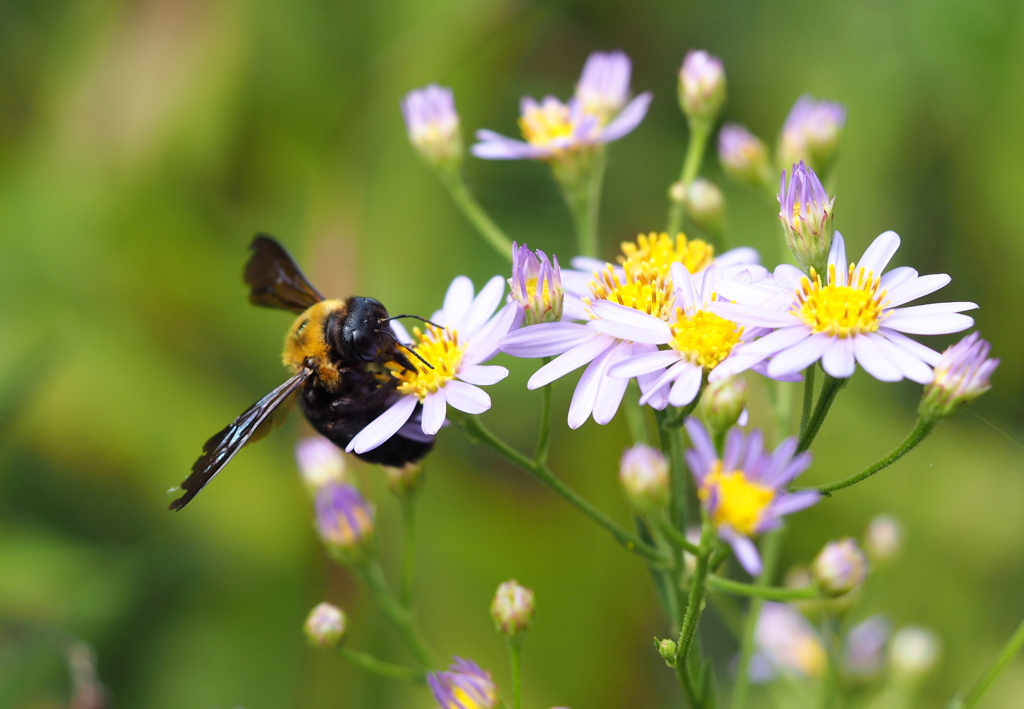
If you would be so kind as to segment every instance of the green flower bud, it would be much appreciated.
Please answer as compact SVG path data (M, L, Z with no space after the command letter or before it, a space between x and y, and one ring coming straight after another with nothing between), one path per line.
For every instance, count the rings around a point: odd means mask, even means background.
M648 515L657 513L668 506L670 494L668 464L661 452L642 443L624 451L620 465L620 481L630 504L640 515Z
M703 178L697 177L686 190L683 204L688 216L697 226L708 234L717 235L721 234L724 226L725 199L720 189L713 183Z
M724 103L726 95L726 79L723 64L719 59L703 51L697 50L688 52L679 73L678 91L680 105L685 115L692 121L711 122L716 118Z
M709 382L701 398L700 405L703 411L703 417L714 434L722 434L737 423L743 414L746 403L747 388L744 380L736 377L727 377Z
M304 632L311 645L315 647L326 648L331 648L341 645L347 637L347 619L344 613L334 605L324 602L316 606L309 614L304 625Z
M533 591L520 585L514 579L500 584L492 601L490 611L498 631L511 637L517 636L527 630L533 618L535 608Z

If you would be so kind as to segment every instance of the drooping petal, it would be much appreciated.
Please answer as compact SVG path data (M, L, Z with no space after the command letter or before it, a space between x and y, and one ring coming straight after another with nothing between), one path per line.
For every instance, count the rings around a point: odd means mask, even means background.
M889 355L889 353L880 346L875 339L866 334L853 338L855 358L868 374L881 381L893 382L903 379L903 371Z
M931 366L937 365L941 358L941 354L934 350L894 330L884 327L879 329L877 334L881 336Z
M623 362L618 363L609 369L609 375L616 377L635 377L639 375L664 369L678 361L679 357L677 353L671 350L657 350L652 352L635 356Z
M702 372L701 367L691 366L683 369L676 380L673 384L669 393L669 403L674 406L680 407L691 403L696 396L699 390L702 378Z
M609 346L592 361L582 375L573 394L568 413L568 424L570 428L577 429L591 416L608 360L614 347Z
M345 451L359 454L371 450L379 446L392 437L405 423L413 413L418 402L417 396L407 395L400 398L382 414L359 432L348 444Z
M761 559L754 543L747 537L738 534L727 528L719 529L719 534L732 548L738 562L752 577L760 574L762 567Z
M934 377L931 367L913 352L877 333L871 333L867 337L880 348L883 352L900 370L905 377L920 384L930 384ZM927 349L922 344L921 348Z
M853 338L845 338L841 339L827 339L828 344L822 356L822 366L828 374L834 377L843 379L851 377L855 370L855 363Z
M634 344L627 342L622 342L613 349L609 356L607 363L605 363L593 409L593 418L596 423L603 425L611 421L617 411L625 393L628 383L628 379L608 376L607 372L609 368L628 359L632 354Z
M636 128L645 116L653 96L649 91L634 98L611 123L606 126L601 134L600 141L605 143L615 141L629 133Z
M424 433L430 435L436 434L442 426L445 419L447 406L445 392L451 384L457 383L451 380L444 389L426 395L423 401L422 420L421 426Z

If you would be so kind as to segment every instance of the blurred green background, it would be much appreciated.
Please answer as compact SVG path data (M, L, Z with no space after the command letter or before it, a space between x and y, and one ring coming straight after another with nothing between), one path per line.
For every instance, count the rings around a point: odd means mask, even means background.
M342 605L351 617L351 645L401 661L397 639L350 578L324 560L291 455L307 426L298 420L242 454L185 513L169 514L167 489L183 480L205 439L284 378L278 355L289 315L250 307L239 275L254 231L270 231L288 245L322 293L373 295L395 312L431 312L457 273L481 283L507 266L479 240L408 145L398 106L405 91L435 81L453 86L466 135L483 126L514 135L520 94L568 96L589 51L622 48L634 59L633 91L653 90L655 101L641 128L612 147L601 226L605 248L664 224L667 186L677 176L687 133L675 99L675 74L687 49L704 48L724 59L730 82L725 116L771 141L801 92L844 102L850 113L839 171L836 223L855 255L886 228L904 237L895 263L954 276L940 299L977 301L977 324L1003 361L991 392L896 467L793 519L786 561L807 562L828 538L860 534L874 512L891 512L906 524L906 550L875 599L894 622L930 625L944 640L943 666L931 678L923 705L936 706L981 674L1024 613L1024 472L1021 317L1024 253L1019 196L1024 185L1024 14L1020 2L789 2L777 4L468 0L297 3L178 0L8 0L0 5L0 293L0 707L64 707L69 691L63 651L76 638L95 648L99 674L119 707L428 707L427 692L380 682L305 644L299 629L309 608L323 599ZM512 577L537 591L539 613L525 649L527 707L678 707L678 688L651 646L652 635L666 633L645 569L575 511L524 475L447 429L430 459L420 519L418 614L440 654L472 656L508 688L505 652L486 611L497 583ZM920 388L909 382L883 386L860 373L842 396L816 444L812 483L846 477L889 450L912 424ZM470 161L466 172L480 198L511 236L567 258L572 252L571 222L543 164ZM615 482L617 459L627 440L622 421L570 431L562 426L574 378L556 385L553 464L571 483L625 524L630 519ZM532 444L540 395L524 390L535 363L502 359L513 375L493 389L487 424L524 448ZM780 233L771 203L724 181L711 155L704 170L727 194L731 241L757 245L771 262ZM378 507L384 563L393 570L400 550L397 511L376 468L359 470ZM1024 693L1024 661L1017 659L987 699L986 707L1019 707Z

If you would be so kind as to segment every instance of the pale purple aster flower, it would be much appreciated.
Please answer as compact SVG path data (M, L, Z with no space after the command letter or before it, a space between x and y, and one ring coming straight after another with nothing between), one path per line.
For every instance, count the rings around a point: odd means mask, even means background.
M684 112L688 117L706 120L714 119L725 100L726 82L724 67L720 59L702 50L693 50L687 53L679 73L679 98Z
M783 603L767 602L762 607L755 630L755 641L757 652L751 663L751 679L756 682L767 682L780 675L795 675L801 677L820 677L827 665L827 654L820 635L807 619L794 607Z
M490 611L497 630L511 637L516 636L526 631L533 619L535 608L535 596L532 590L521 585L513 579L500 584L491 603Z
M445 162L457 162L462 156L462 142L459 128L460 122L455 107L453 93L449 88L431 84L426 87L412 91L400 102L410 141L429 162L437 164Z
M485 672L473 661L455 657L447 671L430 673L427 677L428 683L436 701L442 709L492 709L498 704L497 689L489 672Z
M312 609L304 625L304 631L308 640L313 647L330 648L340 645L344 640L347 634L347 618L343 611L330 603L322 602Z
M884 616L874 615L853 627L845 637L843 666L850 676L865 678L877 675L882 671L885 661L885 651L891 635L891 626Z
M857 362L872 376L882 381L899 381L905 377L925 385L933 380L932 366L939 364L940 354L909 338L905 334L946 334L968 329L974 320L960 312L978 307L972 302L957 302L898 307L940 289L952 280L945 274L919 276L916 270L903 266L882 274L901 242L892 230L877 236L858 263L848 263L843 236L836 231L828 259L827 283L813 270L809 278L794 266L782 264L773 271L779 294L765 300L763 288L756 291L736 282L718 281L719 296L736 302L717 301L710 306L716 314L746 326L774 328L773 332L743 347L729 363L721 368L719 376L737 373L770 357L766 375L776 378L796 374L820 359L825 372L836 378L852 377Z
M812 458L807 450L796 455L797 437L786 438L772 453L765 452L763 434L758 429L746 434L739 428L730 429L726 439L724 456L719 458L708 432L699 420L691 417L684 423L693 446L685 454L688 465L696 480L699 499L709 515L719 537L731 546L739 562L748 573L756 576L761 571L761 558L750 537L776 528L781 522L781 516L807 508L819 500L820 494L812 489L788 494L785 487L810 465Z
M719 159L725 171L735 179L755 185L766 185L771 178L772 172L769 162L767 149L764 143L745 128L737 124L727 123L720 129L718 137L718 151Z
M654 514L668 507L670 495L670 487L668 463L664 456L659 450L643 444L636 444L624 452L620 461L619 476L620 482L631 505L641 514Z
M526 325L561 320L564 296L561 281L561 273L556 256L551 261L543 251L531 251L527 245L519 245L513 242L513 264L512 277L508 280L511 291L511 298L519 305Z
M1001 360L988 358L991 345L975 331L947 349L942 354L934 369L934 381L927 386L921 405L921 412L939 418L951 416L963 406L971 402L990 388L989 380Z
M827 168L838 147L840 137L846 121L846 108L838 103L827 101L818 101L804 94L796 102L788 115L783 127L779 151L779 157L783 166L793 164L801 160L806 160L820 170Z
M401 430L403 436L414 437L416 432L403 428L417 410L417 405L422 405L420 435L435 435L444 424L448 405L469 414L479 414L489 409L491 402L489 395L479 387L494 384L509 375L505 367L482 364L497 354L499 341L521 316L515 302L508 303L495 313L503 298L505 281L499 276L493 277L474 297L474 287L469 278L460 275L452 282L445 296L443 307L429 318L437 326L428 324L422 333L417 327L414 349L432 368L415 358L409 358L412 370L405 369L399 363L388 363L387 367L398 382L396 399L388 409L353 438L345 450L359 454L376 448Z
M828 542L815 559L811 567L812 576L823 591L833 595L841 595L851 591L864 582L868 572L868 560L854 539L846 538L840 540Z
M310 493L315 495L316 491L325 484L329 482L343 482L345 478L345 462L341 450L329 440L321 436L312 436L303 439L297 444L295 453L301 477Z
M787 172L782 172L778 197L780 208L779 218L783 225L787 246L805 270L811 268L821 271L825 268L834 233L833 221L835 196L830 199L818 177L804 162L800 162L792 167L787 185Z
M354 486L344 483L328 482L316 492L315 503L316 514L315 521L319 535L327 547L335 553L351 556L366 548L372 541L374 533L374 516L372 508Z
M621 89L624 80L628 91L629 61L621 52L588 61L588 66L577 88L577 95L565 103L551 96L546 97L540 103L526 96L521 100L519 124L526 142L506 137L489 130L477 131L478 142L470 148L477 157L488 159L555 159L575 150L592 148L624 137L643 120L652 97L649 92L636 97L614 116L607 112L610 106L624 103L626 92Z

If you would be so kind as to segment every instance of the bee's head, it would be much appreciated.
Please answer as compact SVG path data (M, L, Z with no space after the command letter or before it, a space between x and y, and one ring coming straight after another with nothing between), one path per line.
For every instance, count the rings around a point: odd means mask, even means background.
M325 329L327 342L343 363L349 363L353 366L363 363L388 361L395 358L396 342L388 324L389 316L387 311L381 303L375 299L363 297L351 297L346 302L347 308L333 312L328 318Z

